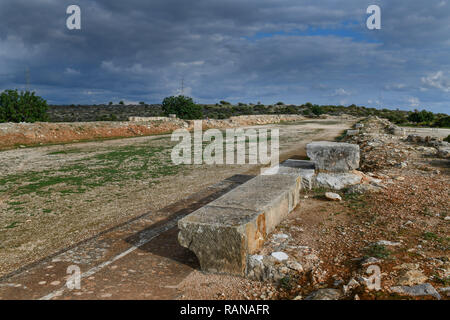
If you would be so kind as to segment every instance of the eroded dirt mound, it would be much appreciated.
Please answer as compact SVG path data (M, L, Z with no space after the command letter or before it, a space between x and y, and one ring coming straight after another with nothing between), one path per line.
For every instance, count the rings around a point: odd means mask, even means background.
M150 118L141 118L143 121L115 122L85 122L63 123L4 123L0 124L0 150L19 146L51 144L115 138L141 136L157 134L169 133L177 129L184 128L191 130L193 127L193 121L185 121L175 118L167 118L161 117L155 121ZM254 116L239 116L224 120L218 120L208 119L203 121L203 125L204 129L215 128L224 128L254 125L259 125L302 120L305 118L298 115L256 115Z

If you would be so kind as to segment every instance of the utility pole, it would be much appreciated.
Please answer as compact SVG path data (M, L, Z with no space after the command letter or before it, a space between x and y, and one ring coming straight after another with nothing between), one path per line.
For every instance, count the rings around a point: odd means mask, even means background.
M30 89L30 70L27 66L25 78L26 78L26 91L29 91Z
M184 77L183 75L181 82L181 95L184 95Z

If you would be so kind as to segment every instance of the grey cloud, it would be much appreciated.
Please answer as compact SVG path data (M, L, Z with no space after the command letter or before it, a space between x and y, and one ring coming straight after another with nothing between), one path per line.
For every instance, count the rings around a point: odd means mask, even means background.
M218 100L275 102L281 100L287 103L339 103L344 96L350 103L365 104L368 100L376 101L381 94L384 106L410 108L409 97L416 97L438 112L446 111L449 94L448 88L450 33L450 7L448 1L341 1L285 0L281 1L261 0L194 1L178 0L127 1L111 0L80 0L75 2L82 8L82 31L70 31L65 28L66 8L74 1L62 0L3 0L0 4L0 88L24 87L25 69L30 68L33 88L54 103L98 103L119 99L134 101L160 102L163 97L177 92L182 77L196 100L200 102L214 102ZM370 31L365 28L366 10L368 5L378 3L382 9L382 30Z

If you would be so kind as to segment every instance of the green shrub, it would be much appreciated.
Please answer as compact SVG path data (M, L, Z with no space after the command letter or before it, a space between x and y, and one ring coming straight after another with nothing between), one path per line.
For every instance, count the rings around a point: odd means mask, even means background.
M34 92L25 91L27 92L20 91L20 93L16 90L6 90L0 94L0 122L25 122L48 121L47 111L48 107L47 103L43 98L36 96Z
M445 116L439 119L435 122L435 126L440 127L450 128L450 116Z
M446 138L443 140L450 143L450 135L448 135L447 138Z
M170 114L176 114L178 118L189 120L195 119L199 119L203 118L203 114L201 106L198 105L193 102L192 98L184 96L171 96L164 99L162 104L162 108L166 116Z
M313 105L311 108L311 112L315 115L318 116L323 114L324 112L323 108L321 106L317 105Z
M224 101L223 100L219 102L221 103L219 104L224 105L230 105L230 102Z
M420 111L420 112L416 110L408 116L408 120L412 122L419 123L421 123L426 122L426 123L430 122L434 120L434 116L433 112L429 112L425 110Z

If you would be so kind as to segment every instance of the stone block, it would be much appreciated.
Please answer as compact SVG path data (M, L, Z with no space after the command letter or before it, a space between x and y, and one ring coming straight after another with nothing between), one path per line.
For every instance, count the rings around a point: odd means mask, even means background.
M313 142L307 145L307 155L315 164L317 169L321 171L338 172L347 172L358 168L360 159L360 149L358 145L354 144L323 141L319 141L317 142Z
M289 159L281 163L279 166L273 167L267 170L262 174L266 175L277 174L299 176L301 177L301 188L311 190L313 187L315 171L315 166L314 162L310 161L302 160Z
M351 173L328 173L320 172L315 178L315 186L334 190L340 190L347 187L360 183L362 179L362 177L358 175Z
M180 230L178 238L181 245L193 251L199 260L202 270L217 273L224 273L245 276L248 256L255 253L263 244L267 236L284 217L295 208L299 201L300 183L300 178L288 175L262 175L252 179L212 202L180 220L178 224Z

